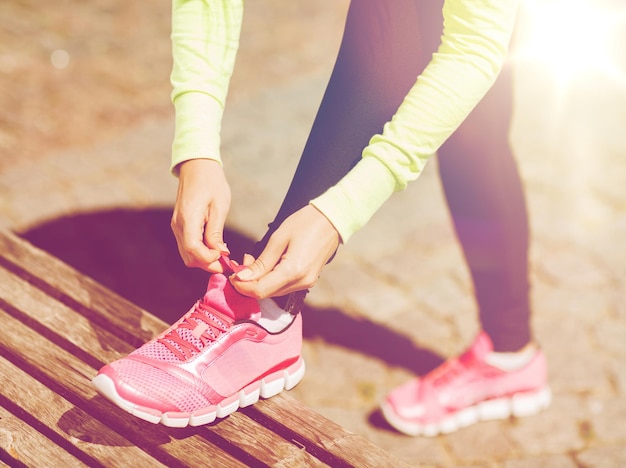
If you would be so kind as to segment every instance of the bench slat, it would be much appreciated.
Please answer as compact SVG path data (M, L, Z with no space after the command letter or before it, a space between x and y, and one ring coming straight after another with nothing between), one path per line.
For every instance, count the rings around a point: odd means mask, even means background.
M162 331L166 325L163 321L110 291L91 279L62 262L9 232L0 231L0 265L16 275L33 284L38 288L105 329L114 328L119 337L127 341L135 348Z
M28 466L36 466L41 464L42 460L53 460L60 466L82 467L87 466L27 424L0 405L0 419L1 423L0 434L0 450L4 451L8 463L13 464L13 460L20 462ZM0 461L4 458L0 451ZM9 466L1 463L0 466Z
M120 460L128 460L134 466L161 465L154 459L117 433L93 418L3 358L0 358L0 378L4 382L3 395L13 403L13 411L18 414L13 416L32 420L27 422L36 427L23 436L39 440L43 448L56 443L62 445L68 457L70 452L88 466L93 466L94 462L111 466L118 465ZM33 451L31 447L24 447L17 460L21 460L30 453L38 453L38 458L43 455L39 449ZM59 463L59 466L72 466L76 463L69 464ZM60 450L59 445L52 445ZM55 442L49 439L54 438Z
M94 367L98 368L122 355L130 353L134 349L132 345L98 325L92 323L86 318L21 278L14 275L9 271L0 266L0 306L11 310L11 314L63 348L73 353Z
M294 443L289 439L285 439L267 427L250 418L239 411L230 415L225 419L216 424L196 429L200 431L206 430L213 432L228 440L235 441L239 447L250 453L254 453L258 460L271 466L296 467L316 467L329 466L307 452L305 447Z
M281 394L258 405L244 410L250 417L280 433L285 437L290 437L306 446L310 451L324 461L332 466L347 466L370 467L391 466L395 468L408 467L404 462L393 458L390 454L359 435L350 432L333 422L310 410L303 404L286 394ZM297 427L297 432L292 429Z

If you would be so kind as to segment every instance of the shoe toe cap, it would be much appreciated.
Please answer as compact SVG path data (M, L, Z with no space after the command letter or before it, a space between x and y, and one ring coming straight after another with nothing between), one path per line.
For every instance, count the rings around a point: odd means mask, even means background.
M413 419L422 416L425 412L425 407L419 402L419 390L420 384L419 379L415 378L398 387L388 394L385 400L385 404L387 411L391 410L400 417L404 419Z
M126 358L114 362L102 368L94 381L94 385L103 395L112 400L119 406L123 406L118 402L122 401L132 406L157 411L162 413L174 411L192 411L197 408L211 405L196 389L163 370L145 363ZM114 387L102 392L96 381L100 376L106 376ZM100 383L105 378L99 378Z

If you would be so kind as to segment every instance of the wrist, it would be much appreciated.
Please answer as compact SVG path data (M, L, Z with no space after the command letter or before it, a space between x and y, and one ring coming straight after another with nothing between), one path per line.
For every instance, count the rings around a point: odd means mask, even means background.
M179 177L184 177L190 174L196 174L199 172L220 170L221 171L223 170L220 161L215 159L203 158L199 158L197 159L192 159L184 161L177 165L177 172L179 173Z
M336 240L338 245L343 243L341 235L339 231L334 224L326 214L316 206L310 202L308 206L320 215L319 217L320 221L324 226L327 231L332 235L336 236Z

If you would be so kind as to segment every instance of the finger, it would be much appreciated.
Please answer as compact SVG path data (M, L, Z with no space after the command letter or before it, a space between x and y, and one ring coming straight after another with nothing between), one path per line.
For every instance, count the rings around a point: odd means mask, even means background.
M223 272L223 268L219 261L220 253L218 250L209 249L202 241L202 232L201 228L190 229L191 223L184 223L176 224L172 223L172 227L176 240L179 253L186 266L198 268L214 273Z
M246 266L248 267L236 274L237 279L241 281L253 281L272 271L274 267L278 264L285 250L285 246L280 242L271 237L266 247L256 260Z
M235 276L232 282L238 291L246 295L261 298L284 295L290 292L311 288L317 280L320 274L311 274L310 269L298 268L297 264L283 256L278 263L270 270L258 278L247 281L241 281Z
M211 208L207 222L204 231L204 241L209 248L222 252L231 253L223 239L223 231L227 214L227 210L223 210L219 208Z
M219 260L221 256L221 252L220 251L207 248L203 243L198 243L190 246L186 245L182 253L183 259L188 267L193 267L202 269L214 273L223 273L224 271L223 266Z
M259 280L251 281L238 281L235 276L231 282L236 290L242 294L260 299L271 297L283 296L293 292L310 288L309 284L300 280L291 280L289 275L277 268L268 273Z
M185 247L179 245L178 248L180 256L187 267L194 268L199 268L212 273L223 273L223 267L219 261L220 253L216 251L204 248L200 251L194 251L193 248Z
M256 259L250 254L246 253L243 257L243 265L245 266L249 266L253 264Z
M229 251L227 244L223 240L223 231L207 232L204 237L205 243L210 249L215 250L221 253L225 253L230 254L230 249Z
M219 259L221 255L218 251L218 260L215 261L209 264L205 267L199 266L199 268L211 273L225 273L225 271L224 267L222 263Z

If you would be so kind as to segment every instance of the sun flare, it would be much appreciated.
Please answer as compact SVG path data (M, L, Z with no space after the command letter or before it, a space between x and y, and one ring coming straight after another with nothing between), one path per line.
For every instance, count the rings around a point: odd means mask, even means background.
M624 62L626 51L626 4L621 0L524 0L526 20L521 47L516 56L518 60L538 64L547 69L556 81L566 86L568 82L588 72L601 73L625 80Z

